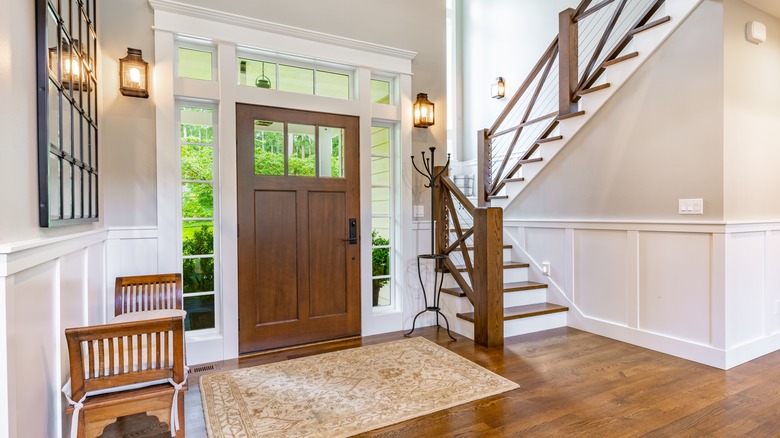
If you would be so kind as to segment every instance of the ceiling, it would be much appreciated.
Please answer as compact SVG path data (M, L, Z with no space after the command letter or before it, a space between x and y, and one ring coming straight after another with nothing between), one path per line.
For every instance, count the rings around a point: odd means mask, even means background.
M744 0L745 2L754 6L776 17L780 18L780 1L774 0Z

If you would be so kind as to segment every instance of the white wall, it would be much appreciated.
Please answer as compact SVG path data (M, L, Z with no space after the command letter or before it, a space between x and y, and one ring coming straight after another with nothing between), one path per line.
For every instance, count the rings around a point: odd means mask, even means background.
M463 119L461 137L462 161L476 159L476 130L490 127L506 104L507 100L521 84L558 32L558 14L565 9L576 6L581 2L574 0L458 0L459 11L462 21L462 45L461 50L463 74ZM490 86L497 76L502 76L506 84L506 98L501 100L491 99Z
M145 60L151 62L154 58L154 44L152 31L153 15L148 2L140 1L99 2L97 7L100 50L101 95L100 142L102 149L100 164L103 186L103 208L105 224L110 227L156 226L157 205L156 183L154 95L147 99L122 96L119 91L118 77L119 59L126 56L128 47L141 49Z
M505 217L533 219L538 218L612 220L681 220L685 221L718 220L723 219L723 57L722 4L718 1L705 0L692 14L577 134L569 142L505 211ZM679 198L704 198L704 215L678 216Z
M777 144L780 133L780 106L778 102L780 89L780 19L765 13L739 0L724 0L724 172L724 219L731 221L758 220L774 220L780 216L780 205L777 201L777 195L780 191L780 174L777 170L777 164L780 160L780 149ZM746 40L746 24L751 21L759 21L767 26L767 42L757 46Z

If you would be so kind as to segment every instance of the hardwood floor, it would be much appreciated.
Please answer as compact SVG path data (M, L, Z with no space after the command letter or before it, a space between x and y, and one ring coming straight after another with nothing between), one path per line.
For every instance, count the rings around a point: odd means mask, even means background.
M448 339L445 331L424 327L415 332L519 384L519 389L445 410L361 435L365 437L499 437L508 436L541 437L579 436L592 437L633 437L637 436L690 437L780 436L780 352L773 353L727 371L720 370L570 328L562 328L507 339L504 349L485 349L459 336L457 343ZM218 364L221 370L251 366L347 348L402 339L401 332L264 354ZM187 437L198 438L206 436L197 378L201 373L192 376L185 400Z

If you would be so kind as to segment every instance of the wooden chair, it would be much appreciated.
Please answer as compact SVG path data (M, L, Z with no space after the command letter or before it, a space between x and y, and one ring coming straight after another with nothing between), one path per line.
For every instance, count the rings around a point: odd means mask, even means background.
M144 412L155 416L163 423L168 423L173 431L177 422L180 428L171 436L184 437L184 403L183 392L187 389L184 359L183 320L180 316L157 319L66 329L65 334L68 346L70 367L70 399L73 403L66 412L73 415L72 421L77 423L77 438L90 438L99 436L106 426L116 421L118 417Z
M182 276L178 273L164 274L117 277L115 287L115 315L139 311L170 309L183 309L182 286Z

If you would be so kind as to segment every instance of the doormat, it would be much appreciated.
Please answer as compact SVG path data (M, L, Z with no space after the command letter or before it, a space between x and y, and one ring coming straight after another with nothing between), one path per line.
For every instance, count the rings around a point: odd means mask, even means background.
M426 339L418 337L410 339L349 349L259 366L205 375L200 378L200 388L208 435L213 438L236 437L344 437L376 429L458 405L515 389L518 385Z

